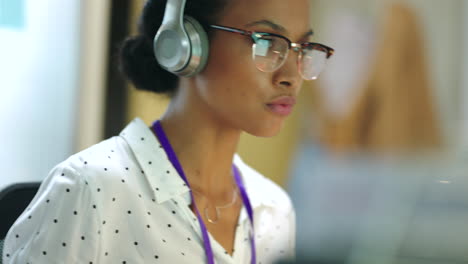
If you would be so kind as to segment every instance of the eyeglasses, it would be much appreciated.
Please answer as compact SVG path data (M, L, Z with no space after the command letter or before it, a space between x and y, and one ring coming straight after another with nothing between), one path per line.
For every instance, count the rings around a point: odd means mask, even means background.
M301 43L294 43L284 36L272 33L248 31L235 28L216 25L211 25L212 28L242 35L250 37L253 41L252 50L252 57L258 70L265 72L273 72L281 68L286 61L290 48L299 53L297 62L300 75L306 80L316 80L324 68L328 59L334 54L334 49L331 48L322 44L309 42Z

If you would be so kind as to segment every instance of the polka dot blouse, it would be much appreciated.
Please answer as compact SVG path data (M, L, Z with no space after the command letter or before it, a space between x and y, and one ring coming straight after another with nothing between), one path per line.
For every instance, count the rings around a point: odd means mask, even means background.
M3 263L39 264L70 263L111 263L115 264L156 263L207 263L198 220L189 207L190 203L189 190L172 165L150 128L141 119L135 119L117 136L104 141L74 155L54 168L43 182L34 199L8 232L3 253ZM240 171L254 210L257 258L257 263L272 263L281 259L294 257L295 237L295 214L288 195L278 186L248 166L236 154L234 161ZM216 263L250 263L251 256L249 234L250 226L245 207L241 211L235 234L234 252L230 256L210 234Z

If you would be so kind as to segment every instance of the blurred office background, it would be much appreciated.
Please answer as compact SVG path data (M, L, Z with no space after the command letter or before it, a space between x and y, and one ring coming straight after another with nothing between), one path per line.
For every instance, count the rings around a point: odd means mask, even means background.
M305 85L302 97L305 101L299 118L298 141L289 170L286 186L296 207L297 219L297 253L309 261L320 263L388 263L435 264L468 263L468 209L467 122L467 54L466 47L468 1L419 1L415 0L397 1L350 1L318 0L312 2L318 41L328 43L338 51L319 80Z
M305 83L295 112L280 135L270 140L243 135L239 150L240 155L262 173L288 190L296 207L298 230L298 254L322 262L355 263L468 263L468 199L466 195L468 172L468 92L468 0L311 0L312 26L316 32L315 40L334 47L337 51L320 80ZM166 98L148 93L135 91L118 73L116 53L120 42L135 31L137 18L144 0L101 1L87 0L0 0L0 172L0 188L16 182L41 181L52 167L72 154L113 135L117 135L127 122L138 116L149 124L162 114L168 102Z

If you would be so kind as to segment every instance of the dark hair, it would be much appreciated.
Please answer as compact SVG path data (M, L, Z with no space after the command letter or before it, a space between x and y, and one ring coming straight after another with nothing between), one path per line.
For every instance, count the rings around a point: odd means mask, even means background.
M167 0L148 0L143 9L138 26L138 35L127 38L123 43L120 50L120 71L135 85L137 89L151 91L157 93L167 94L171 96L175 93L178 83L179 77L167 71L160 67L155 58L153 51L153 39L162 23ZM184 14L192 17L199 21L210 37L211 33L209 25L215 23L224 9L228 0L187 0Z

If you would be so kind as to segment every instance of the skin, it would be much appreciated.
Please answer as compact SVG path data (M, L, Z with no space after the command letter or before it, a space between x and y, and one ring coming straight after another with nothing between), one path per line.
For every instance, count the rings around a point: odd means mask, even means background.
M171 102L166 112L161 119L161 123L183 167L191 187L204 195L195 195L195 202L198 208L204 208L209 204L222 205L227 204L232 200L234 183L231 171L233 158L242 132L262 137L270 137L279 133L284 124L286 117L275 114L268 110L267 104L284 95L297 97L303 82L297 68L297 53L291 50L285 64L275 72L267 73L259 71L252 60L252 43L249 38L236 34L217 30L210 40L210 54L206 68L202 73L190 78L181 78L177 93ZM236 0L230 2L217 24L246 30L275 33L285 36L294 42L302 43L308 40L307 33L311 31L308 0ZM228 209L223 209L221 221L215 225L204 219L209 231L226 250L231 254L237 221L242 202L239 196L236 204ZM280 30L269 23L254 23L263 20L267 20L284 28Z

